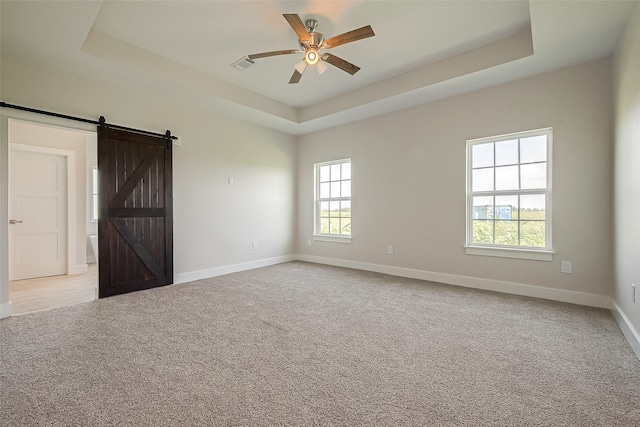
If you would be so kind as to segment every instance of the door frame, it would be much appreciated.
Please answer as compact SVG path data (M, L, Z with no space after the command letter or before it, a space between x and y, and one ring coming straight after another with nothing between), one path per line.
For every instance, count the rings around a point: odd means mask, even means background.
M17 151L33 153L57 155L66 158L66 214L66 225L67 231L65 237L67 241L67 251L66 274L79 274L87 271L87 265L77 265L75 261L77 252L76 243L76 217L75 162L75 152L67 150L26 144L9 142L9 167L11 164L11 156L13 151ZM9 177L8 184L11 189L11 172L9 169ZM11 252L11 248L9 248L9 256ZM9 198L12 195L8 194Z
M79 131L96 132L96 125L50 116L46 116L34 113L6 108L0 108L0 319L12 316L11 302L9 298L9 291L8 270L9 264L8 253L8 229L9 225L8 208L9 203L8 194L9 164L8 160L9 154L9 120L20 120L42 125L56 126Z

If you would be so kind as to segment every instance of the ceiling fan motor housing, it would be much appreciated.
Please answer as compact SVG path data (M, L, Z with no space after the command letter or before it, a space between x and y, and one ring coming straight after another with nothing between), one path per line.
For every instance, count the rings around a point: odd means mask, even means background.
M302 41L298 40L301 49L305 50L310 47L315 47L318 49L322 48L322 45L325 39L323 34L316 32L311 32L310 34L309 32L310 40L308 43L303 43Z
M314 47L318 49L322 48L323 43L325 39L323 34L315 31L318 24L317 20L313 19L309 19L305 21L305 25L309 34L309 39L310 39L308 43L304 43L298 39L300 47L304 50L310 47Z

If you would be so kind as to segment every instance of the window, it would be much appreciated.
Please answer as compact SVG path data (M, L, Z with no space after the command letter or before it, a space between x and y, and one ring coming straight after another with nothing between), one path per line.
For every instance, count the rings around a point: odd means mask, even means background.
M551 157L552 129L532 131L467 141L467 253L475 254L551 260Z
M341 238L343 242L348 242L351 236L351 159L345 159L331 162L319 163L315 165L315 237Z

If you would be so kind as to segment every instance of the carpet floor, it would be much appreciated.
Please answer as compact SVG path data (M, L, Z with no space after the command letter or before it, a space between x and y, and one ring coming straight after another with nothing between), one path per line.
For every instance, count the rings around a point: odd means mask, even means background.
M262 426L285 425L334 426L358 425L483 426L640 426L640 363L608 310L470 289L355 270L298 262L292 262L0 320L0 426Z

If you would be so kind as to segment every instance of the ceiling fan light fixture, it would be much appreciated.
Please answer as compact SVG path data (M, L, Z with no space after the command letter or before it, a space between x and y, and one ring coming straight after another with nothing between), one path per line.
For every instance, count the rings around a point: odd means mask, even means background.
M307 66L307 64L305 60L302 60L295 65L295 69L301 74L303 74Z
M305 57L304 58L307 64L311 65L315 65L319 60L320 56L316 48L308 48L305 53Z
M322 75L328 68L326 64L324 62L320 61L319 61L316 66L316 68L318 72L319 75Z

